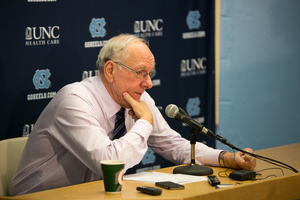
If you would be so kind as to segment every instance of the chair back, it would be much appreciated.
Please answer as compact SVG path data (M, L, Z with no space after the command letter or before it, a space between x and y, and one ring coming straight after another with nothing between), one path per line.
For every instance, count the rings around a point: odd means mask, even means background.
M8 196L9 191L9 187L11 179L16 169L19 162L20 157L26 144L28 137L20 137L16 138L7 139L0 141L0 196Z

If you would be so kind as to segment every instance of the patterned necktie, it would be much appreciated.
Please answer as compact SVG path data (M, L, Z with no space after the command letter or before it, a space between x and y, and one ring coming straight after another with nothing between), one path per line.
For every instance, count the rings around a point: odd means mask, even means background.
M114 133L114 139L118 139L124 135L125 135L126 131L125 123L125 119L124 114L125 108L121 108L116 114L115 124Z

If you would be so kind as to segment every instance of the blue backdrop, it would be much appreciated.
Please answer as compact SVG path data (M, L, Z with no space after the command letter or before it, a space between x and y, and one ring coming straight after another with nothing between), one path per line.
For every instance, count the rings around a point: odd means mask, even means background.
M139 37L146 37L150 42L150 48L156 59L156 75L153 81L154 87L148 91L155 100L158 107L171 126L189 140L190 128L166 116L164 110L168 104L173 103L184 109L193 118L213 131L215 130L214 119L214 23L214 1L198 0L164 0L146 0L142 1L134 0L127 1L115 0L91 0L87 1L55 0L44 0L12 1L6 0L0 2L0 25L1 29L0 46L0 104L1 110L0 139L27 136L31 131L38 116L60 88L69 83L80 81L85 78L99 74L95 65L100 48L111 38L121 33L127 33L134 34ZM173 164L154 153L149 149L142 162L128 173L166 167ZM211 147L215 147L215 140L197 133L197 140L205 143Z

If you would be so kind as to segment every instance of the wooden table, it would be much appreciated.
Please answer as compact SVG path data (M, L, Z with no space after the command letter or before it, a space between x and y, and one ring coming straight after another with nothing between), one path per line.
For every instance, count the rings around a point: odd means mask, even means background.
M216 189L208 184L206 181L185 184L185 190L169 190L163 189L162 195L158 196L151 196L137 192L135 187L145 185L154 187L154 183L145 183L133 181L123 181L122 192L117 194L108 194L104 192L103 180L45 191L14 197L0 197L0 199L9 199L32 200L39 199L52 200L65 199L63 200L86 199L175 199L198 199L205 200L220 199L224 200L228 199L232 200L237 199L249 199L253 200L266 199L300 199L300 173L296 173L283 168L284 176L279 168L260 172L263 178L274 173L278 177L270 177L264 180L250 181L241 181L233 187L221 189ZM288 145L273 148L256 151L257 154L283 162L290 165L300 172L300 143ZM238 182L228 178L219 176L218 173L224 171L224 168L212 167L215 175L217 175L222 184L235 184ZM260 170L268 168L274 168L278 167L260 160L257 160L257 166L255 171L259 172ZM172 173L173 167L156 170L157 172Z

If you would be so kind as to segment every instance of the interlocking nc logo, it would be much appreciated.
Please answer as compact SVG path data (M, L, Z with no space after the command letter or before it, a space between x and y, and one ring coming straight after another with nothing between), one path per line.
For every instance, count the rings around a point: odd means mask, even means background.
M199 97L194 97L196 98L189 98L187 104L186 109L189 116L198 116L200 113L200 109L201 111L199 104L200 106L200 101Z
M100 18L93 18L90 24L89 29L90 32L93 38L98 37L104 37L106 33L106 30L103 28L106 24L105 19L103 18L98 19Z
M200 28L201 22L199 20L200 16L201 16L198 10L194 11L189 11L189 12L186 19L187 24L190 30L191 29L196 29Z
M148 164L152 164L154 163L156 158L154 154L153 149L152 151L149 147L148 149L142 160L142 164L144 165Z
M35 86L35 88L36 90L41 89L48 89L50 87L51 81L50 82L49 78L51 75L50 71L48 70L50 69L45 69L47 70L36 70L35 75L33 77L33 83Z

